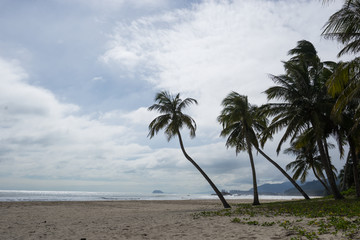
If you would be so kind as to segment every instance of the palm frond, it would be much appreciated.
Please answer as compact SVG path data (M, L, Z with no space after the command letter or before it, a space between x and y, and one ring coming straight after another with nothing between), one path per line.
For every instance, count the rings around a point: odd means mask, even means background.
M346 46L339 52L338 56L348 53L355 53L359 52L360 48L360 1L353 1L347 0L344 4L341 9L332 15L326 23L323 28L324 28L322 35L327 39L334 39L340 42Z
M157 117L150 123L148 129L149 127L149 132L148 137L150 137L150 140L155 135L162 129L168 125L171 119L171 115L169 114L165 114L167 115L162 115Z
M180 94L173 95L166 91L163 91L156 94L155 99L155 103L147 109L150 111L156 111L162 114L156 118L150 123L149 128L149 132L148 137L152 138L155 135L163 128L168 141L170 141L173 137L177 135L184 125L190 130L190 135L192 138L195 137L196 128L196 124L194 120L188 115L182 113L182 110L186 107L192 104L197 104L196 100L192 98L187 98L183 101L180 97Z

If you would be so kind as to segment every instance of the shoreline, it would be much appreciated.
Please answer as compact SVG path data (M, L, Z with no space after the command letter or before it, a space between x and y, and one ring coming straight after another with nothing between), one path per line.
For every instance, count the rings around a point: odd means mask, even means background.
M187 194L165 193L161 194L141 193L112 192L93 192L71 191L40 191L0 190L0 202L23 201L112 201L143 200L203 200L207 199L212 200L216 200L220 199L216 195L204 194ZM283 200L304 199L300 196L277 195L259 194L259 200L265 200L269 199L274 200ZM235 194L225 196L225 199L230 200L249 200L253 199L253 195L239 195Z

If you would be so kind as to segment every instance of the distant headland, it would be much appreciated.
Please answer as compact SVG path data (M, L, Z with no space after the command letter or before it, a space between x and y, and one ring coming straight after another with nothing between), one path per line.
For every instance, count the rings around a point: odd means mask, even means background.
M164 192L160 190L155 190L151 193L156 194L163 194Z

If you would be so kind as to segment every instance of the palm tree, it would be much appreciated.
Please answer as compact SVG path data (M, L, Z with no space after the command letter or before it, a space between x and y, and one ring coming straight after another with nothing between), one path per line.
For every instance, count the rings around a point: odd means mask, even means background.
M253 205L258 205L260 204L258 196L256 173L252 152L252 146L256 148L259 144L254 129L262 130L265 125L265 118L261 119L256 117L256 107L249 104L246 96L242 96L235 92L231 92L223 101L222 104L224 108L217 120L222 124L223 128L220 135L224 137L229 136L226 142L226 147L235 147L236 155L241 151L247 151L249 156L252 171L254 196Z
M149 112L154 110L162 114L154 119L149 125L149 132L148 136L150 139L156 135L161 129L165 129L165 135L167 136L167 140L170 141L173 137L177 136L179 140L180 146L183 153L187 160L189 160L197 169L208 182L216 193L223 204L224 208L232 208L226 201L222 194L211 180L207 175L193 159L189 156L185 150L180 131L184 126L190 129L190 137L195 137L196 125L195 121L188 115L182 112L184 108L192 104L197 104L196 100L192 98L187 98L183 100L180 97L180 93L174 96L169 93L165 91L163 91L156 94L155 101L156 103L148 108Z
M332 111L332 116L339 126L340 129L346 137L349 146L351 157L355 164L353 164L354 180L357 197L360 197L360 186L358 166L359 161L358 157L360 149L360 137L359 139L360 131L360 62L360 58L357 58L349 62L344 63L340 62L333 74L327 83L329 93L337 99Z
M288 61L284 62L285 74L277 76L271 75L271 79L278 85L265 90L268 100L277 99L282 101L279 103L270 103L263 106L264 113L273 118L264 139L271 136L283 128L286 128L285 132L280 141L277 150L279 152L283 143L290 137L292 142L299 136L311 127L314 132L314 139L318 148L323 165L333 194L336 199L342 199L343 197L338 189L333 172L331 168L331 163L328 157L326 139L330 133L328 132L334 125L330 118L330 113L335 100L327 93L327 89L325 85L326 81L332 73L328 65L334 65L326 62L321 62L313 45L307 41L303 40L298 42L297 47L289 51L289 54L294 56Z
M346 53L352 53L357 54L360 50L360 0L346 0L342 8L331 16L325 25L322 35L328 39L334 39L343 44L346 46L339 52L338 57ZM348 62L340 62L337 67L336 70L327 83L329 91L333 96L337 95L337 100L332 113L337 117L339 117L346 106L350 102L356 97L359 97L360 93L360 58L358 57ZM357 107L356 116L358 120L354 123L358 126L360 122L360 107Z
M255 149L287 177L289 180L299 191L307 199L309 199L308 195L300 187L281 167L260 149L258 139L259 133L265 131L267 123L266 117L260 113L257 106L249 104L247 97L232 91L223 101L222 104L224 108L217 120L223 125L223 129L220 135L224 137L228 136L226 144L227 147L235 147L236 153L243 151L247 151L249 155L253 175L254 203L252 204L258 204L255 167L254 164L252 152L252 148Z
M293 179L296 180L300 178L301 183L305 182L308 175L309 170L312 170L313 174L324 187L329 194L330 190L326 183L325 177L323 173L323 166L319 155L314 143L309 143L309 142L305 145L299 147L297 142L293 142L289 148L285 149L284 153L287 154L296 155L296 160L286 165L286 170L293 169Z
M360 105L358 104L360 96L360 56L351 61L345 62L339 62L336 67L333 73L327 82L328 92L334 97L336 97L336 102L333 108L332 114L338 121L345 110L350 105L352 111L354 111L354 120L353 129L357 128L360 123Z
M333 109L332 113L337 121L341 120L343 114L350 105L353 110L355 107L355 112L352 118L354 120L350 132L348 128L347 134L350 151L355 163L353 166L354 175L357 197L360 197L360 184L358 176L358 162L359 146L360 144L357 137L359 133L354 133L355 131L359 131L360 121L360 107L359 103L360 91L360 58L356 57L355 59L347 62L340 62L336 70L327 83L329 91L332 95L337 97L337 100ZM352 53L357 54L360 50L360 0L346 0L342 8L331 16L325 25L322 35L326 38L330 39L334 39L346 46L339 52L338 57L346 53ZM356 104L353 103L357 97Z
M342 8L331 16L325 25L322 35L328 39L334 39L343 44L346 46L339 52L338 57L347 53L356 53L360 51L360 0L346 0Z

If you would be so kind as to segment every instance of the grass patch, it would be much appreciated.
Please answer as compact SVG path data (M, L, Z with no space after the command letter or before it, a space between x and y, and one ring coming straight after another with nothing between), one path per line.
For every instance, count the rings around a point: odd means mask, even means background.
M315 199L308 201L307 200L295 201L281 202L267 203L259 206L259 211L263 210L275 214L282 214L280 215L288 214L294 216L313 218L321 217L334 216L359 217L360 217L360 200L356 199L333 200L331 199ZM237 207L241 207L240 205Z
M194 218L214 216L227 216L232 217L230 221L237 224L242 224L253 225L259 227L266 227L276 225L282 227L288 231L293 232L296 237L288 238L291 239L317 239L324 234L329 234L346 239L358 238L360 233L360 199L352 198L341 200L335 200L327 198L321 198L319 199L279 202L267 203L257 206L253 206L250 204L236 204L233 209L222 210L211 212L211 211L194 214ZM287 220L275 222L259 222L258 216L269 218L273 216L283 216L284 218L294 216L298 219L294 221Z

